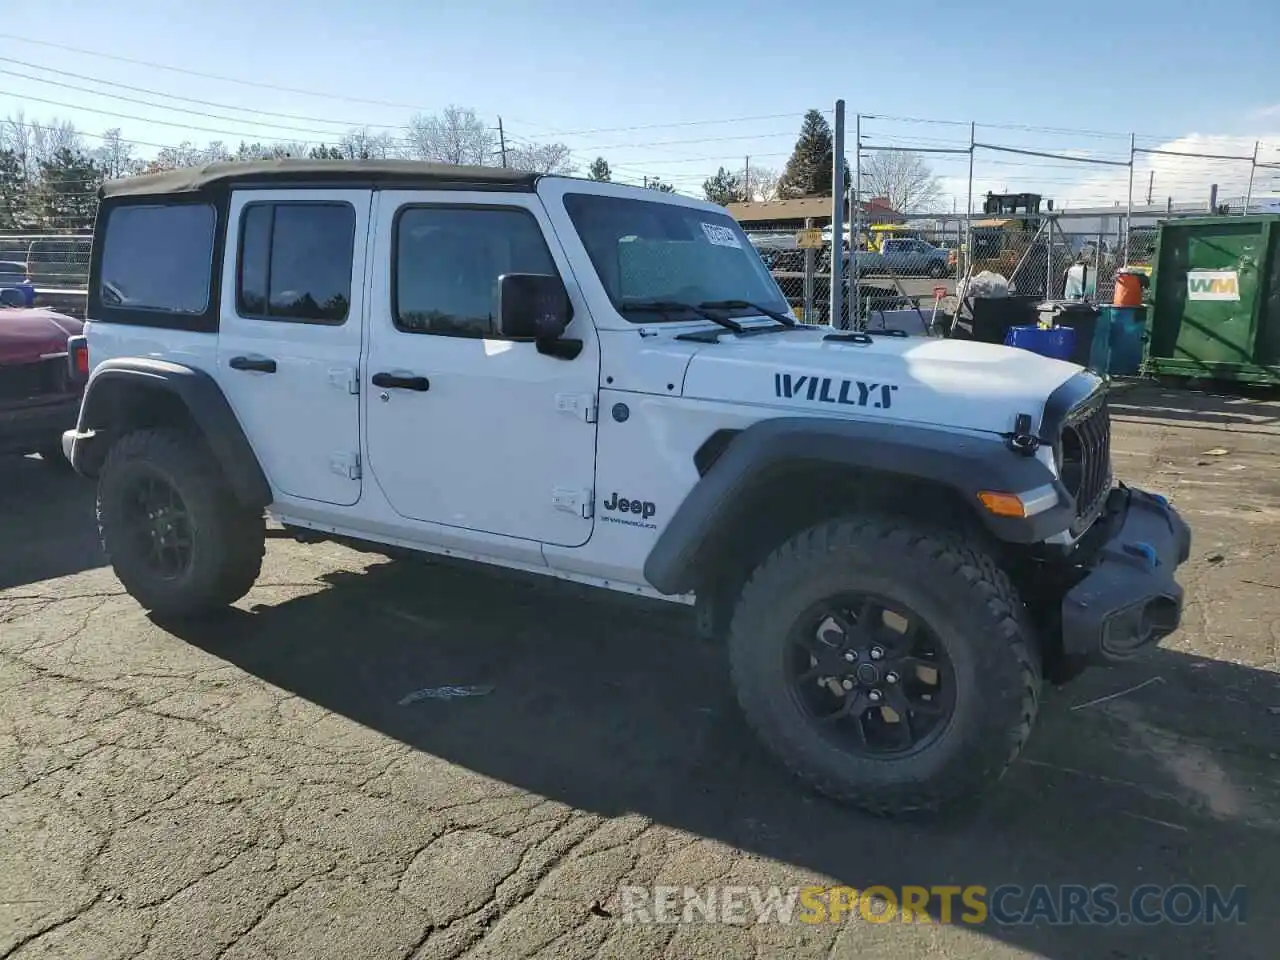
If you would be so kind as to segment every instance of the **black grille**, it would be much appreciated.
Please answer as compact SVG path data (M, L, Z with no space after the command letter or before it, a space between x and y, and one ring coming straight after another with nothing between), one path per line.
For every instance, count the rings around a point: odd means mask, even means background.
M71 392L68 382L67 360L64 356L31 363L0 366L0 401L20 401L46 396L62 395Z
M1111 485L1110 436L1109 408L1104 400L1072 412L1064 425L1060 442L1060 466L1063 483L1075 499L1077 520L1091 520L1102 507Z

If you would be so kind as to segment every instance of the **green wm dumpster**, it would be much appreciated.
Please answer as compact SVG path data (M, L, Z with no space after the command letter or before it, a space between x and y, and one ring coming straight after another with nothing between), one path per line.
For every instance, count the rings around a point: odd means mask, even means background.
M1280 215L1256 216L1215 216L1160 223L1151 288L1150 333L1147 368L1150 373L1280 385Z

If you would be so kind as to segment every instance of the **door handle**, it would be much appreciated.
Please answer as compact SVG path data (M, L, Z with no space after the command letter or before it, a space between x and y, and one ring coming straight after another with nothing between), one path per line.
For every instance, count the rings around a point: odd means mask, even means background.
M268 358L253 358L242 356L236 356L229 361L229 365L232 369L246 371L253 371L267 373L275 373L277 369L276 361Z
M373 375L372 380L373 385L384 388L405 389L423 392L429 390L429 381L426 377L418 376L403 376L385 372L380 372Z

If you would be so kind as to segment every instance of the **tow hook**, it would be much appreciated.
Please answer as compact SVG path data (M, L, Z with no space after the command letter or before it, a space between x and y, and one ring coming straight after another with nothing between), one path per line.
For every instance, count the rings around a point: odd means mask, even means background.
M1031 433L1031 416L1020 412L1016 417L1013 431L1005 435L1007 443L1010 449L1025 456L1034 456L1040 444L1040 439Z

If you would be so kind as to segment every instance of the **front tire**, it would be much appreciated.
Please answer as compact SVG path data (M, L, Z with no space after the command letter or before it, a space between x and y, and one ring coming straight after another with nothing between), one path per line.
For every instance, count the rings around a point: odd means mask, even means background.
M729 649L733 680L745 718L773 754L797 776L822 793L880 816L901 816L941 810L977 796L1001 776L1027 741L1038 707L1042 671L1022 606L1010 581L981 548L959 536L896 518L836 519L796 534L762 562L742 591L730 628Z
M246 509L234 498L213 455L199 436L183 430L162 429L133 432L120 438L111 449L99 478L97 508L100 538L118 579L141 605L159 616L181 618L201 616L232 604L248 592L260 572L266 535L263 512Z

